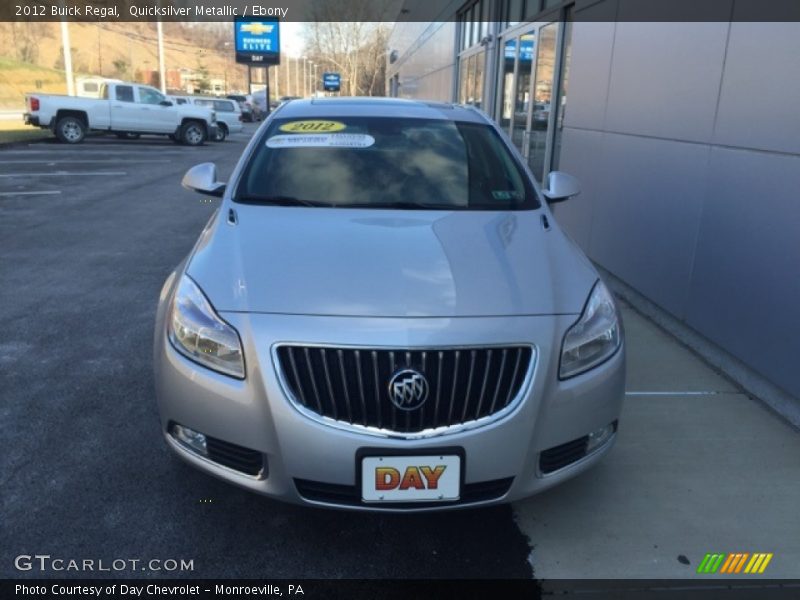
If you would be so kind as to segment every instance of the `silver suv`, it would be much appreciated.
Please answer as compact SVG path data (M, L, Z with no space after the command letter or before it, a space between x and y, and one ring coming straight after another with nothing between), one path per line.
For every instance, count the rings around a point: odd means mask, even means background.
M164 437L172 450L193 466L238 485L281 500L311 505L367 510L430 510L506 502L534 494L577 474L596 463L614 443L624 392L625 364L621 321L613 299L595 269L555 222L548 205L579 193L575 179L555 171L542 191L505 135L481 112L469 107L387 99L334 98L294 101L281 105L254 135L227 184L217 181L214 164L199 164L185 175L183 186L223 199L191 253L167 280L161 294L155 330L155 381Z

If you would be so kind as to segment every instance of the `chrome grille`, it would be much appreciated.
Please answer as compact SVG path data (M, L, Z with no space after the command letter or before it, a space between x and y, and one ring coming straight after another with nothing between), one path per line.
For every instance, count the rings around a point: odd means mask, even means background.
M458 425L493 415L512 405L519 395L531 365L533 352L530 346L517 346L433 349L429 350L348 348L290 345L281 345L276 348L277 365L292 400L308 411L346 424L410 434L434 428ZM421 407L411 410L398 409L389 399L389 382L393 375L402 369L413 369L424 375L428 383L428 397Z

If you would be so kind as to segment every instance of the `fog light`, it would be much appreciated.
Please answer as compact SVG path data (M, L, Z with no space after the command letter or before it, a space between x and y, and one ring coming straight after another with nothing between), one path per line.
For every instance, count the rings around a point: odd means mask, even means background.
M616 429L616 422L591 432L588 437L586 453L588 454L603 445L610 440Z
M172 436L187 448L195 452L204 456L208 456L206 436L187 427L176 424L172 428Z

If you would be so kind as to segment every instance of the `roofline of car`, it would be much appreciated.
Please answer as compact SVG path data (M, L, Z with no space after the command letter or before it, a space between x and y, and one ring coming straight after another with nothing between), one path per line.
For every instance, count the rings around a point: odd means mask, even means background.
M427 102L420 100L378 97L374 98L364 97L343 97L332 99L327 99L323 106L329 107L338 106L343 107L357 105L361 107L381 107L391 102L402 104L412 112L417 107L421 113L440 108L446 110L453 110L452 116L442 112L441 113L444 118L452 121L467 122L479 121L491 125L495 124L488 115L479 109L471 105L442 102ZM322 107L322 103L313 104L316 98L304 98L295 100L286 101L271 111L270 117L279 109L291 107L293 113L300 113L288 115L289 118L321 118L313 108L304 109L311 106ZM457 118L462 110L470 114L474 118ZM430 114L419 114L419 118L424 118ZM372 116L377 117L382 116L377 114L373 115L367 114L362 116Z

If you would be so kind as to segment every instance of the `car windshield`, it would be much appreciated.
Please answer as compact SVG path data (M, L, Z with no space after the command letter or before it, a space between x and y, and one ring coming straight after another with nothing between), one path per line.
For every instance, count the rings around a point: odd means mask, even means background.
M535 193L521 167L492 127L482 124L432 119L376 117L336 117L328 119L275 119L261 137L244 171L234 198L236 202L352 208L389 208L463 210L511 210L540 208Z

